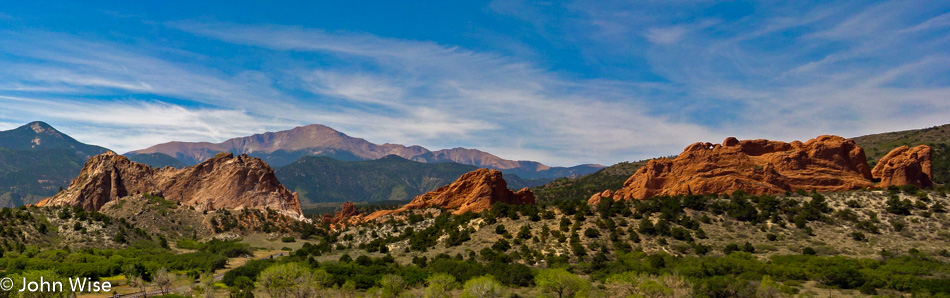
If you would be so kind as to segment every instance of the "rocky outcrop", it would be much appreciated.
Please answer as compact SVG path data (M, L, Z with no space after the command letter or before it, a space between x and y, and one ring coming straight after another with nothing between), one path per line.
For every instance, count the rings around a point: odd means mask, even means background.
M778 193L800 189L820 191L843 191L870 187L874 186L864 151L852 141L836 136L825 135L803 143L798 141L789 143L759 139L739 141L735 138L727 138L722 144L696 143L689 146L675 158L662 158L652 160L627 180L622 188L613 193L607 192L590 197L589 203L595 204L603 197L611 197L616 200L641 199L659 195L675 195L717 193L730 193L737 190L743 190L752 194Z
M362 219L364 221L369 221L383 216L390 215L410 210L437 207L453 210L453 214L462 214L468 212L479 212L489 209L496 203L505 203L514 205L529 204L535 204L534 194L528 189L524 188L516 192L509 190L501 172L497 170L483 168L464 174L453 183L416 197L408 204L396 210L383 210L375 212Z
M68 188L57 194L38 203L38 206L50 205L57 206L67 205L81 207L86 210L99 210L107 203L115 199L141 193L157 193L160 189L153 178L155 171L150 167L132 162L125 158L110 151L105 153L91 157L85 164L78 177L73 180Z
M68 188L52 197L43 200L36 205L71 206L79 206L87 210L98 210L107 202L135 194L151 193L199 210L232 209L252 208L257 209L272 209L298 218L302 217L299 200L296 194L289 191L277 180L272 169L260 159L249 157L245 155L235 156L229 153L221 153L195 166L178 169L169 167L158 169L130 161L126 157L110 152L91 157L85 164L78 177L73 180Z
M347 222L351 218L355 216L360 215L356 208L355 204L351 202L345 202L342 206L341 210L332 215L330 214L325 214L321 219L321 223L332 224L330 225L337 224L343 222Z
M880 180L880 187L908 185L916 185L922 187L933 187L931 162L932 158L932 150L929 146L923 145L912 148L906 146L902 146L895 149L890 152L881 159L871 172L873 177Z

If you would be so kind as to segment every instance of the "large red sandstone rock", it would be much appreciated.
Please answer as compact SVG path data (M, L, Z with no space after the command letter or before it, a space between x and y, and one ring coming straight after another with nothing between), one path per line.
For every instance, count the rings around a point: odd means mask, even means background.
M616 200L642 199L659 195L675 195L717 193L730 193L737 190L743 190L752 194L780 193L799 189L821 191L841 191L872 187L871 174L864 151L852 141L836 136L825 135L803 143L798 141L789 143L759 139L740 141L735 138L727 138L722 144L696 143L689 146L675 158L662 158L652 160L627 180L622 188L613 193L594 194L588 202L595 205L602 197L611 197Z
M361 219L366 222L380 217L414 209L423 209L433 207L439 207L452 210L456 214L462 214L468 212L479 212L490 209L493 204L501 202L514 205L529 204L535 204L534 195L527 187L516 192L509 190L501 172L497 170L483 168L465 174L452 183L430 192L417 196L408 204L396 210L383 210L375 212Z
M38 206L50 205L55 206L79 206L87 210L98 210L107 202L131 195L143 193L152 193L200 210L256 208L261 209L269 208L298 218L302 217L298 196L285 188L276 178L272 169L265 163L259 159L241 155L236 157L229 153L219 153L212 158L192 167L177 169L169 167L158 169L130 161L126 157L110 152L91 157L87 162L78 177L73 180L68 188L54 196L41 201Z
M342 206L341 210L332 215L326 214L321 218L321 222L329 224L336 224L344 222L353 217L359 215L355 205L351 202L345 202Z
M921 145L913 148L906 146L902 146L893 150L883 157L871 172L873 177L880 180L880 186L885 187L895 185L899 186L904 185L916 185L922 187L933 187L931 162L932 158L932 151L930 147L925 145Z

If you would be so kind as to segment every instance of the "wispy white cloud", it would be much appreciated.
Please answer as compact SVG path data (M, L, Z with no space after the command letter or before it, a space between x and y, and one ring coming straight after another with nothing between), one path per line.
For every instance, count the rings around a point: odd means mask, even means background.
M945 13L927 20L915 26L900 31L903 32L917 32L947 27L950 26L950 13Z
M947 16L938 12L949 7L945 2L912 3L889 1L870 5L855 3L824 3L793 8L777 3L758 3L755 14L724 22L715 15L690 14L685 22L680 14L659 14L637 18L612 17L621 14L641 16L650 12L636 3L576 6L595 19L587 22L608 23L628 29L622 34L600 36L591 42L598 46L642 49L641 53L631 50L631 59L645 58L653 72L681 90L680 94L668 92L661 97L680 105L663 113L678 119L685 117L705 124L715 132L732 134L742 137L764 137L780 139L803 139L829 133L850 136L887 131L925 127L947 123L950 80L945 79L950 67L946 62L950 47L946 23ZM638 30L646 31L647 43L629 34ZM702 9L702 2L680 6L681 10ZM702 30L681 30L711 24ZM933 10L920 10L920 6L932 6Z
M688 32L687 28L680 26L672 26L674 27L655 28L651 28L647 30L646 36L649 41L657 44L664 45L672 44L677 42L681 40L686 33Z
M375 104L385 106L400 106L399 100L405 98L405 90L394 85L391 78L387 78L381 75L376 75L364 73L350 73L336 72L321 70L314 70L311 74L302 76L302 80L308 83L307 86L309 91L319 94L323 94L357 102Z
M279 64L290 67L228 73L184 59L173 60L150 46L130 46L50 32L13 33L0 31L0 51L26 59L0 61L10 72L0 75L0 101L6 110L0 113L0 120L43 120L69 126L63 130L81 140L125 152L167 141L213 141L312 123L326 124L349 134L380 143L420 144L435 149L461 146L497 150L503 158L537 160L555 165L571 165L579 163L609 163L679 150L684 143L708 132L700 126L649 115L643 101L630 93L628 86L620 82L568 80L523 60L424 41L399 40L358 33L336 32L285 26L181 22L167 23L172 28L242 46L260 47L270 51L308 53L302 56L331 56L343 62L332 65L311 65L295 59ZM198 54L176 53L187 57Z
M201 65L169 61L158 57L146 47L135 47L102 41L96 41L65 34L38 31L28 32L0 32L0 36L4 41L0 46L0 51L23 58L7 61L0 61L0 65L9 71L0 75L3 80L23 89L58 88L80 90L84 95L142 93L181 98L210 105L221 105L237 103L245 108L264 109L290 108L280 100L283 94L271 86L266 76L249 70L232 76ZM265 104L268 99L276 101Z
M549 152L546 162L565 164L587 161L609 163L617 159L638 154L656 154L680 149L683 143L707 132L700 126L648 115L643 100L614 85L590 81L569 81L524 61L427 42L410 42L358 34L334 33L318 30L276 26L245 26L233 24L173 23L174 28L227 41L278 50L290 50L337 54L359 61L372 61L371 72L352 67L339 70L320 69L305 75L305 81L314 83L310 90L318 95L336 97L368 105L350 111L357 123L325 115L320 117L340 125L345 131L387 142L418 143L432 147L453 147L458 145L499 149L509 153L502 157L516 159L536 159L539 151ZM384 116L363 112L386 108L390 112ZM388 125L375 125L366 119L379 119Z
M202 51L202 46L183 49L105 41L84 36L38 31L0 33L0 93L0 126L37 119L66 124L76 138L120 150L135 149L170 140L211 141L311 123L321 123L376 143L418 144L435 149L462 146L483 149L505 158L537 160L555 165L614 162L674 154L693 141L716 141L731 135L745 138L804 139L830 133L846 136L943 124L950 109L950 36L946 3L924 3L941 9L925 11L901 2L815 4L760 3L746 15L724 16L706 11L713 3L684 1L535 4L518 1L495 1L489 7L499 18L516 17L564 54L544 58L543 48L521 56L424 40L389 38L361 32L333 31L297 26L259 25L195 21L164 22L156 27L221 48L238 49L240 63ZM591 73L573 73L543 59L574 59Z
M52 99L6 96L0 95L0 104L5 108L0 114L0 119L22 119L21 122L4 121L6 127L10 128L24 124L27 119L48 121L65 133L83 142L99 145L121 152L125 152L142 148L143 144L154 144L155 140L171 138L183 141L203 141L220 140L237 135L248 135L261 132L262 128L286 127L294 124L284 121L268 121L266 117L261 117L242 110L215 108L189 108L163 102L126 100L122 101L102 100L84 100Z

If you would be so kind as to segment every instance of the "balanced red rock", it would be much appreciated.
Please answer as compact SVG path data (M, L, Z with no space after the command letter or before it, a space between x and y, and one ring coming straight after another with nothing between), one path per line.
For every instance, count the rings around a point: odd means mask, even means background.
M905 185L916 185L922 187L933 187L931 161L932 163L932 150L929 146L923 145L912 148L906 146L902 146L893 150L883 157L871 172L873 177L880 180L880 186L885 187L894 185L898 186Z
M524 188L516 192L509 190L501 172L497 170L483 168L465 174L452 183L430 192L417 196L408 204L396 210L383 210L375 212L361 219L366 222L383 216L390 215L414 209L423 209L433 207L439 207L454 210L453 214L462 214L468 212L479 212L490 209L494 203L505 203L514 205L529 204L535 204L534 194L528 189Z
M341 210L332 215L326 214L321 218L321 222L329 224L336 224L344 222L353 217L359 215L355 205L351 202L345 202L342 206Z
M166 199L177 201L186 206L192 206L199 210L232 209L252 208L257 209L272 209L297 218L303 218L298 196L285 188L276 178L272 169L260 159L249 157L245 155L235 156L229 153L221 153L195 166L178 169L169 167L158 169L130 161L125 157L110 151L93 157L87 161L78 177L73 180L68 188L52 197L45 199L36 205L41 206L78 206L88 210L98 210L107 202L135 194L148 193L162 196Z
M717 193L730 193L740 189L752 194L779 193L801 189L827 192L852 190L875 186L864 151L852 141L838 136L824 135L804 143L797 141L789 143L759 139L740 141L730 136L722 144L696 143L689 146L675 158L662 158L652 160L628 179L622 188L612 193L608 191L593 195L588 202L594 205L606 196L618 200L642 199L654 196ZM883 181L890 183L905 183L922 185L923 176L930 177L930 156L928 148L909 150L888 154L892 158L884 165L879 165Z

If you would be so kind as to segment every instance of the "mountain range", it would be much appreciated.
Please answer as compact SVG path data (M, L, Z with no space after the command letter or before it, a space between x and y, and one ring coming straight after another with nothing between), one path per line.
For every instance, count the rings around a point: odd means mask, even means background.
M150 159L159 159L158 154L164 154L177 160L186 165L193 165L211 157L220 152L230 152L236 154L246 154L260 158L275 167L288 165L305 156L325 156L344 161L376 160L389 155L394 155L418 162L431 163L439 163L450 162L500 170L505 173L517 175L523 178L546 178L575 177L593 173L604 166L588 164L571 167L550 167L535 161L523 161L507 160L480 150L464 148L457 148L432 151L420 146L408 146L396 144L375 144L361 138L354 138L326 126L313 124L286 130L230 139L220 143L196 142L172 142L160 144L144 149L132 151L125 154L134 160L139 156L148 154ZM153 163L152 166L161 166L173 164Z
M284 131L233 139L218 144L171 142L128 153L129 160L157 167L169 166L182 168L214 156L217 152L247 153L273 164L277 176L291 190L300 192L302 203L352 201L374 201L395 198L408 199L444 184L477 167L500 169L505 173L510 185L515 188L535 186L556 178L562 179L549 185L534 189L540 201L569 197L574 199L588 197L599 189L615 189L643 163L620 164L605 169L595 165L583 165L569 168L549 167L536 162L506 160L479 150L461 148L433 151L421 147L389 144L377 145L362 139L351 137L323 125L308 125ZM0 206L17 206L34 203L55 194L75 177L89 157L108 151L102 147L82 143L43 122L36 121L8 131L0 131ZM858 145L866 149L869 163L872 167L884 154L901 145L926 144L933 148L933 181L938 184L947 184L950 172L950 124L928 128L870 135L853 138ZM599 175L585 176L599 170ZM619 167L625 170L612 175Z
M232 139L219 144L174 142L158 145L126 154L131 161L159 168L167 166L182 168L200 163L220 152L245 153L262 159L273 165L282 180L288 180L287 187L304 195L302 202L371 201L392 198L410 199L452 181L461 175L480 167L501 168L508 173L513 187L527 187L543 184L555 177L581 176L599 169L598 165L583 165L569 168L549 167L537 162L506 160L480 150L459 148L432 152L420 146L408 146L390 144L376 145L365 140L351 137L323 125L309 125L286 131L260 134L248 137ZM35 203L56 193L70 184L90 157L109 151L107 148L82 143L43 122L36 121L8 131L0 131L0 206L12 207Z

